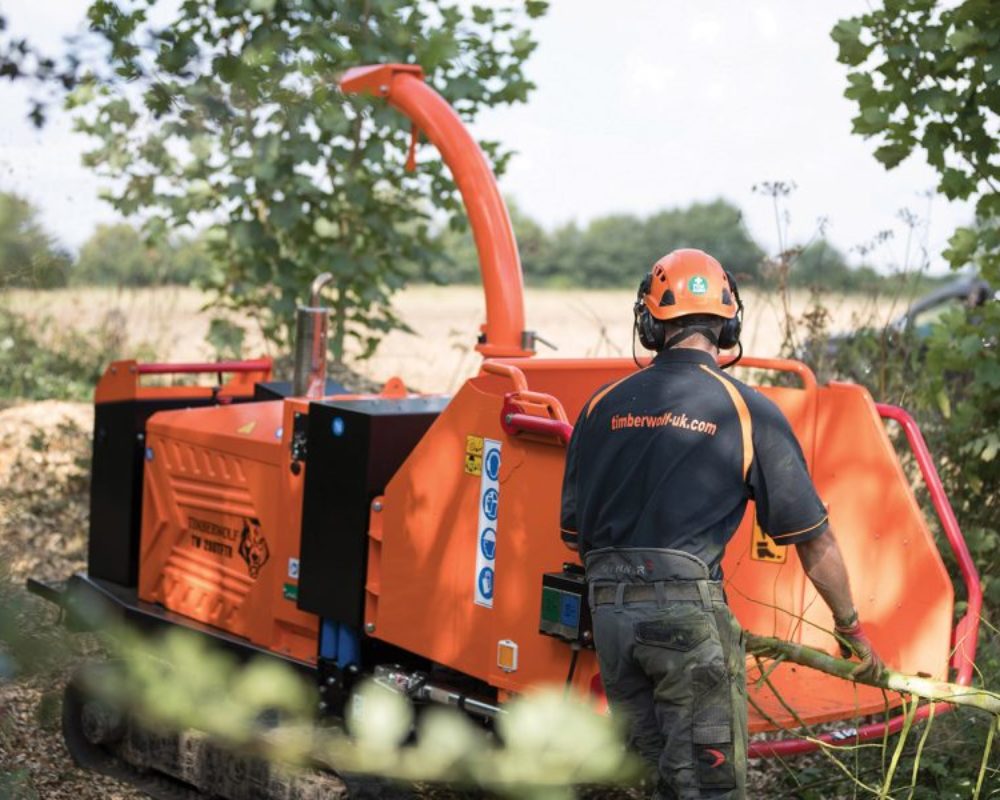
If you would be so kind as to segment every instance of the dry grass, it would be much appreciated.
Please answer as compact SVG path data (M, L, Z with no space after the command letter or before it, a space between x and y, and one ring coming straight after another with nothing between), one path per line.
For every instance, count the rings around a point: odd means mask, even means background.
M396 374L411 386L426 391L453 391L464 379L476 371L480 358L473 348L478 327L484 318L483 293L478 287L449 287L417 286L398 295L394 303L400 315L414 330L415 335L396 331L388 336L373 359L350 364L362 375L380 382ZM61 325L83 330L98 326L109 312L125 319L127 358L140 351L154 353L157 359L179 361L212 358L211 349L205 340L211 313L203 309L207 296L190 288L166 287L153 290L76 289L41 292L16 291L8 294L13 310L56 318ZM631 290L587 290L529 289L526 293L526 324L559 348L555 353L542 347L541 356L580 357L628 356L631 351ZM777 356L781 343L781 326L785 313L780 296L747 288L744 292L747 314L744 342L748 355ZM858 295L824 295L832 331L848 330L860 324L884 323L904 309L905 302L886 297ZM789 298L789 311L798 320L810 305L809 293L797 290ZM247 356L268 350L257 332L248 325Z

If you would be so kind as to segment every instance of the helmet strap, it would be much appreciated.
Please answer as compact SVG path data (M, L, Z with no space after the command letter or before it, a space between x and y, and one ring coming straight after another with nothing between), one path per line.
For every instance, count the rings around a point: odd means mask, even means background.
M700 334L706 338L714 346L718 347L718 337L714 330L707 326L693 325L684 328L664 342L663 349L667 350L684 340L695 334Z

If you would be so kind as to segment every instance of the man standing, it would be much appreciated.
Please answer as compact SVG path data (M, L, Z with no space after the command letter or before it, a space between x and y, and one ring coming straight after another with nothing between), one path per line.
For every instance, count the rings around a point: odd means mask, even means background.
M569 445L562 497L562 537L569 547L580 549L590 587L596 650L611 710L627 718L631 744L660 776L655 798L745 798L747 725L743 632L725 602L721 566L724 551L752 498L759 524L779 545L795 544L805 572L832 611L844 655L859 656L858 677L878 675L883 667L859 625L844 563L791 428L774 402L717 368L718 351L738 347L743 309L734 280L715 259L700 250L684 249L663 256L642 281L634 308L636 331L643 346L658 353L650 365L597 392L583 408Z

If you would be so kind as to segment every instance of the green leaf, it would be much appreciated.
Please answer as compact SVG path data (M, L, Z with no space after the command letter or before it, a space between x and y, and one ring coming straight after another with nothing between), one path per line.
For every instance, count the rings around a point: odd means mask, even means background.
M943 388L938 391L936 397L937 403L942 415L948 420L951 416L951 405L949 397Z
M900 144L887 144L876 149L874 155L887 169L892 169L905 159L910 153L912 148L908 146Z
M831 38L840 46L837 60L850 66L856 66L862 63L868 57L872 48L861 41L862 27L862 21L859 17L839 21L831 31Z
M848 75L849 88L844 92L845 97L855 100L861 105L866 105L876 97L876 93L872 76L868 73L860 72L862 73L852 73Z
M317 236L321 238L328 239L336 238L339 233L337 225L326 218L319 217L314 220L313 229Z
M535 19L544 15L547 11L550 3L545 0L526 0L525 5L525 10L529 18Z
M971 261L978 245L978 232L971 228L962 227L956 230L948 242L949 246L944 255L950 263L956 266L963 266Z
M964 199L970 195L975 188L975 181L963 172L954 168L946 167L942 172L942 176L939 185L940 190L950 199Z
M957 29L950 34L947 38L949 44L960 53L975 47L984 41L984 37L978 28L972 25L969 25L965 27Z

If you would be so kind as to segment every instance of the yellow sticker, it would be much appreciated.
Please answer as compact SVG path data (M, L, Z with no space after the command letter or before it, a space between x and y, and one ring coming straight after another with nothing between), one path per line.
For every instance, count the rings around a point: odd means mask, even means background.
M480 436L468 435L466 438L466 450L464 456L464 470L466 474L474 476L481 476L482 472L482 463L484 443L484 437Z
M237 433L244 434L251 434L256 426L256 420L253 420L236 429Z
M772 538L765 533L755 521L752 530L751 559L759 561L780 564L786 563L787 558L787 545L777 545Z

